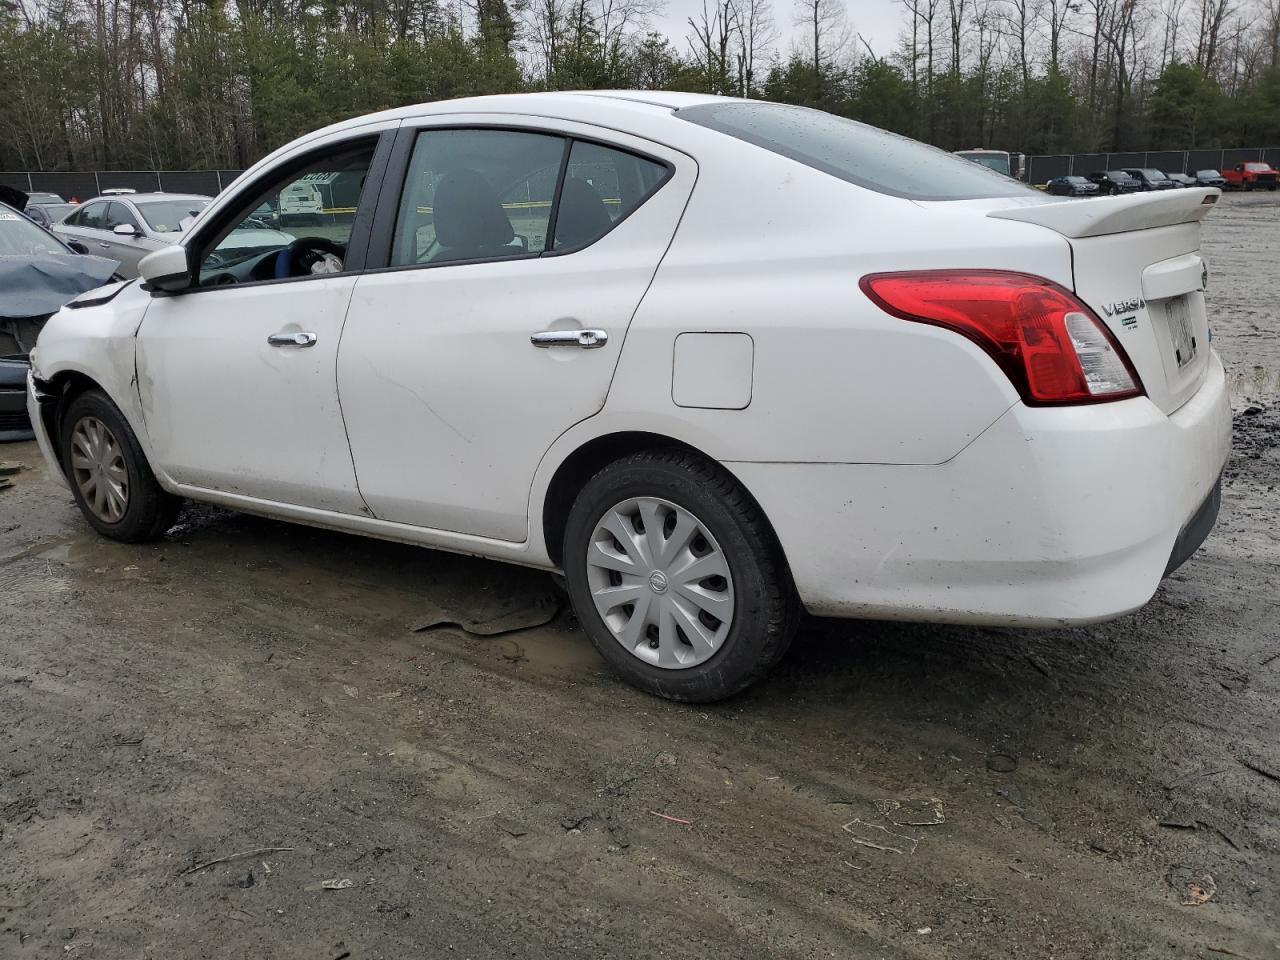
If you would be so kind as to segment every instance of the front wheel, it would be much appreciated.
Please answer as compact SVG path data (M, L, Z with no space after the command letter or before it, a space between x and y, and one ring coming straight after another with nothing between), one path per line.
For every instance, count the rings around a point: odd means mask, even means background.
M90 390L74 398L69 404L62 420L60 435L63 463L76 501L86 519L100 534L118 541L134 543L155 538L172 526L177 517L180 501L162 489L146 461L136 437L124 417L107 396L99 390Z
M780 547L758 506L735 480L719 466L684 451L657 450L633 454L602 469L586 483L572 507L565 533L563 553L568 591L576 613L600 654L630 683L650 693L680 702L714 702L735 694L762 677L782 657L796 630L799 606Z

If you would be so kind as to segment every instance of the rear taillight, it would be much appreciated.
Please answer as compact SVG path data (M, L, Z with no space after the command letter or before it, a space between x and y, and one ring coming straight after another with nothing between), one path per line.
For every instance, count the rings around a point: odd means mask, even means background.
M1090 309L1067 290L1046 279L1014 272L973 270L938 270L867 275L860 282L861 288L880 308L902 319L945 327L969 338L986 351L1005 372L1026 403L1035 405L1074 404L1116 400L1142 395L1143 388L1124 351Z

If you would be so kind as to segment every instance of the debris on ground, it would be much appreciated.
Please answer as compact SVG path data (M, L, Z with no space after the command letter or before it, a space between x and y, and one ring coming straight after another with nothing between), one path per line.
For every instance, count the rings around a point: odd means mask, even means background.
M560 599L550 593L529 596L518 596L493 599L491 603L485 605L483 596L472 597L473 605L467 609L454 609L450 607L440 607L437 613L410 627L411 632L423 632L444 627L457 627L470 634L481 636L495 636L545 625L555 618L561 607Z
M683 825L692 825L693 821L691 820L680 818L656 811L651 810L650 813L666 821Z
M354 885L354 881L349 878L343 878L339 879L335 878L321 881L320 886L321 890L342 890L350 888Z
M205 870L218 865L249 858L254 858L268 853L293 851L293 847L263 847L219 858L193 866L182 872L179 876L185 876Z
M574 814L564 818L560 822L561 827L567 831L580 830L584 824L592 818L592 813L586 813L582 814Z
M1180 903L1185 906L1199 906L1211 900L1216 894L1216 881L1211 874L1180 865L1171 866L1166 875L1166 882L1180 895Z
M995 753L989 755L986 759L986 767L993 772L1002 773L1010 773L1016 770L1018 765L1017 759L1007 754L1001 753Z
M882 799L875 802L876 810L886 819L897 826L923 826L944 824L945 820L941 799L935 798L923 799Z
M860 819L856 818L842 826L843 830L850 835L857 844L872 849L906 855L913 853L920 839L903 834L896 833L878 825L868 823Z
M26 465L20 462L12 461L0 461L0 477L6 477L15 475L25 469Z

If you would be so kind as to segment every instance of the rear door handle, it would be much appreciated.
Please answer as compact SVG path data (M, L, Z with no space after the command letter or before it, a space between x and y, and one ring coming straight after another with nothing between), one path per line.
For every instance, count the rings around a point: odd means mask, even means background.
M295 332L293 333L277 333L268 336L267 341L270 346L285 346L308 347L314 346L318 339L316 334L309 332Z
M580 330L565 330L545 331L533 334L530 338L532 345L543 348L554 346L574 346L586 349L600 348L608 342L608 332L601 329L582 329Z
M110 244L106 242L99 241L99 245L101 248L108 249L110 248Z

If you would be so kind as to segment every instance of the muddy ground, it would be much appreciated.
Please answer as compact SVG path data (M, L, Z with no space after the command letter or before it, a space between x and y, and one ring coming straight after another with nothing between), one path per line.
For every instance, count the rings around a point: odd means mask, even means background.
M688 708L648 698L614 680L565 613L545 627L488 639L447 627L414 634L409 627L442 614L540 604L552 588L544 574L199 508L159 544L131 548L95 538L29 444L1 448L0 457L28 464L0 500L0 957L145 958L691 957L1002 958L1279 957L1280 943L1280 409L1268 379L1280 366L1280 197L1228 197L1208 229L1216 342L1237 375L1237 442L1217 531L1142 612L1099 627L1044 632L862 623L812 623L771 679L724 706Z

